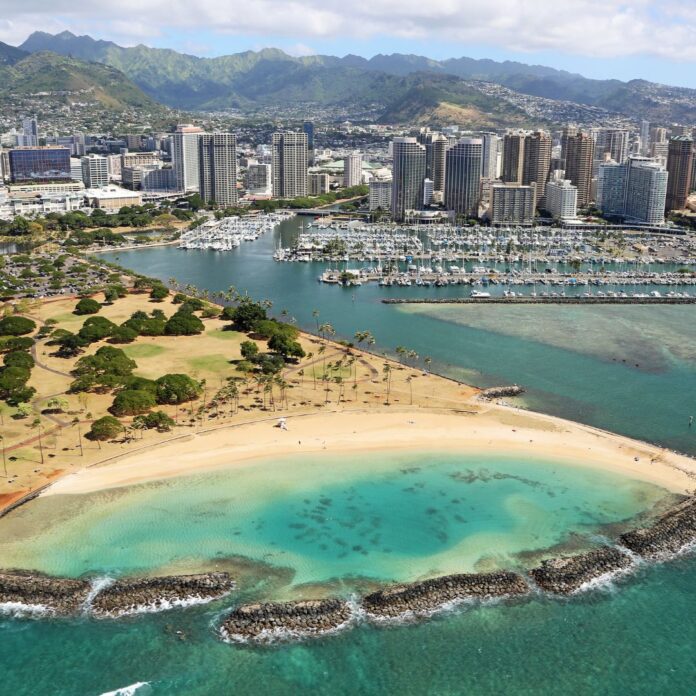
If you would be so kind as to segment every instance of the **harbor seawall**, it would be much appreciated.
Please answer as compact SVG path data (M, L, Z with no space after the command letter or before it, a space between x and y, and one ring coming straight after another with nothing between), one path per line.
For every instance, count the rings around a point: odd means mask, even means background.
M503 304L507 305L522 304L558 304L581 305L687 305L696 304L696 297L585 297L579 296L557 297L533 297L529 296L521 297L506 297L473 298L469 297L457 298L384 298L380 301L384 304Z

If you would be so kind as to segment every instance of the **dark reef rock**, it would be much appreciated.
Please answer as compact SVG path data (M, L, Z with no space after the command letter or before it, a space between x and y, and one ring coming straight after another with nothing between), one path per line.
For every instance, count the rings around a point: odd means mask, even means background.
M507 571L485 574L458 574L435 578L416 583L396 585L366 596L363 600L363 607L369 616L384 618L393 618L409 612L429 612L435 610L449 602L473 597L482 598L527 594L529 587L521 576Z
M508 386L500 386L488 388L483 390L480 395L483 398L490 400L503 397L513 397L518 396L524 393L524 389L517 385L510 385Z
M530 574L538 585L544 590L559 594L568 594L576 590L586 583L605 574L617 571L628 567L631 563L630 557L613 547L606 546L583 554L573 556L556 558L545 561L538 567L531 570Z
M90 583L81 580L57 578L18 572L19 573L0 573L0 603L16 603L33 606L41 606L57 614L63 615L77 612L88 596L90 589Z
M339 599L323 599L281 603L270 603L242 605L231 612L224 621L221 628L221 634L226 638L232 640L254 640L261 641L284 637L284 633L294 636L318 636L340 627L351 619L351 609L347 602Z
M209 573L205 574L172 576L119 580L98 592L92 602L92 609L96 615L117 615L136 612L145 608L156 610L169 608L173 604L179 604L189 600L213 600L224 596L234 588L234 582L227 573Z
M620 542L629 549L645 557L652 557L667 553L676 553L685 546L696 541L696 497L692 496L674 507L659 517L651 526L625 533L620 536Z

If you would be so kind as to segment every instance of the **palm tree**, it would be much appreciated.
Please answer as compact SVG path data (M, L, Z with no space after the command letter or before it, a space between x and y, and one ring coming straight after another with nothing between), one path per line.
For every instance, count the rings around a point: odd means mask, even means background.
M403 362L404 358L408 351L407 350L404 346L397 346L395 350L396 353L399 358L399 362L403 364Z
M413 377L409 375L406 379L407 383L409 384L410 394L410 405L414 404L413 403L413 398L412 381Z
M325 355L324 354L326 350L326 346L325 345L321 345L320 347L319 345L318 351L317 351L319 355ZM326 371L326 360L325 356L324 356L323 361L323 373L327 372Z
M317 333L319 333L319 312L317 309L313 309L312 312L312 316L315 320L317 328Z
M389 405L390 403L391 376L392 369L390 363L385 362L383 366L383 380L386 385L386 404Z
M42 425L40 417L37 417L33 420L31 425L32 429L36 428L38 431L38 436L40 455L42 466L44 463L43 447L42 438L42 434L41 427Z
M429 372L430 370L430 366L432 362L432 358L428 356L427 355L424 359L424 362L426 366L426 372Z
M78 444L80 451L80 456L83 456L83 448L82 444L81 435L80 421L78 417L74 417L72 421L72 424L77 426L78 436Z
M336 384L338 385L339 389L337 403L340 404L342 396L344 386L344 382L342 376L338 375L336 375L333 379Z
M2 447L2 457L3 461L4 477L8 478L6 458L5 445L5 441L4 436L0 435L0 443Z

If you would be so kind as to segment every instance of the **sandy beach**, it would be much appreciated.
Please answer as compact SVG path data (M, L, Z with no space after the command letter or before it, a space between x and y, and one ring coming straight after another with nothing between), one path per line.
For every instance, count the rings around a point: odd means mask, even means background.
M175 441L123 456L107 464L84 469L64 476L41 495L79 494L223 468L253 465L254 460L326 451L328 464L331 454L346 454L380 450L403 450L497 454L531 456L557 464L580 465L612 472L655 484L675 493L686 493L696 489L696 461L655 446L550 416L524 412L502 406L492 405L476 413L435 413L423 409L347 410L287 417L287 431L276 427L276 418L251 424L223 427L186 436Z

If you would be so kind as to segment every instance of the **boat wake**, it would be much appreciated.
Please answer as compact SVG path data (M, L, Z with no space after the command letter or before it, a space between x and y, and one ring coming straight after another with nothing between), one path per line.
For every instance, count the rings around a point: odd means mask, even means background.
M139 694L139 696L145 696L145 693L149 693L152 689L149 689L145 692L140 691L145 687L150 687L150 682L136 682L136 683L116 689L117 690L102 693L100 696L134 696L135 694Z

